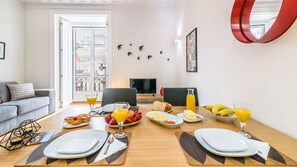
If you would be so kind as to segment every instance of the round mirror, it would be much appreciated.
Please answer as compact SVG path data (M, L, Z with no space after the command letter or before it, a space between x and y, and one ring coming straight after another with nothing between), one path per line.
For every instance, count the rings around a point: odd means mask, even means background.
M256 0L253 6L250 16L250 30L256 39L259 39L264 36L265 33L267 33L274 23L276 19L279 14L280 9L282 4L282 0Z
M259 43L266 43L271 41L277 38L287 31L296 19L297 15L297 0L235 0L232 12L231 19L231 26L233 34L239 41L246 43L250 43L254 42Z

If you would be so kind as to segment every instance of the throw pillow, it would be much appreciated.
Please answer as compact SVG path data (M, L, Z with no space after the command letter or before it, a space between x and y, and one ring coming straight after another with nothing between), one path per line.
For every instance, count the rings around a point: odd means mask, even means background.
M33 88L33 84L31 83L27 83L23 84L7 84L8 87L11 95L11 99L12 101L15 100L27 98L31 97L35 97L35 92Z

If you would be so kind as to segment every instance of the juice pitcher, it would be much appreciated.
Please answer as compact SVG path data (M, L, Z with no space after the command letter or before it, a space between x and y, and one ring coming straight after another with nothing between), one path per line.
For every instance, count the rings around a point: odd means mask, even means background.
M196 107L195 100L194 89L188 89L187 88L188 92L186 99L186 109L189 110L193 110L191 111L196 112Z

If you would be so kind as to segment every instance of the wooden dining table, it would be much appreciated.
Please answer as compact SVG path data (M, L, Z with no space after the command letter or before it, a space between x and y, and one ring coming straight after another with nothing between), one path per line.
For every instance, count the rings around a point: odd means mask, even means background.
M201 128L222 128L235 131L239 131L239 126L237 122L233 123L226 123L218 122L210 112L203 107L197 107L197 113L205 117L204 121L193 123L187 123L185 122L177 128L171 129L161 126L149 120L145 115L147 112L151 111L152 105L144 105L139 107L139 111L143 113L143 117L139 123L133 126L124 128L124 131L131 132L132 136L130 142L125 162L123 166L139 167L148 166L152 167L159 166L181 166L179 167L189 166L182 149L176 136L176 132L191 132ZM297 140L263 124L252 119L247 122L246 131L269 144L292 159L297 161ZM113 133L117 133L118 129L109 127L106 123L103 117L92 117L90 124L86 126L74 129L63 129L63 121L65 117L83 113L87 113L89 109L86 107L79 107L75 106L54 114L38 123L41 125L40 131L56 130L56 133L63 132L68 132L83 129L98 129ZM38 145L31 146L26 146L20 149L12 151L8 151L3 149L0 150L0 166L21 166L18 161L38 147ZM169 113L175 115L184 111L185 107L173 107L173 111ZM51 166L55 166L55 164L51 164Z

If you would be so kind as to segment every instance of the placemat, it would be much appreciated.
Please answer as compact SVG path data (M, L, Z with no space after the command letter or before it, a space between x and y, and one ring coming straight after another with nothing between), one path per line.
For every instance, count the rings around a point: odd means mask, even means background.
M274 166L274 165L281 166L285 165L292 166L297 166L297 162L288 157L282 153L276 150L275 148L271 147L268 155L268 159L266 161L259 156L257 155L252 156L248 157L240 157L234 158L228 157L224 157L213 154L205 149L196 139L193 132L176 132L176 135L181 146L188 163L189 164L193 166L211 165L215 166L218 165L222 166L223 165L229 166L227 165L237 165L256 166L254 165L261 166L267 165ZM252 138L258 140L260 139Z
M94 162L94 161L101 150L101 149L89 156L84 158L74 159L62 160L47 158L44 154L43 152L46 147L55 139L65 133L59 133L53 138L49 141L43 144L38 147L28 155L16 162L14 166L18 167L19 166L69 166L73 165L78 166L94 166L99 165L104 166L111 165L115 166L116 165L122 165L124 164L128 149L128 147L100 161L96 162ZM131 138L131 132L127 132L128 137L123 139L117 139L125 143L129 146L129 142ZM110 134L109 132L108 137Z

